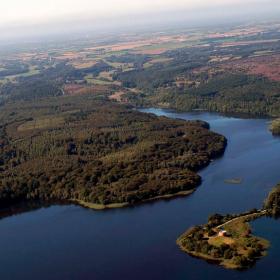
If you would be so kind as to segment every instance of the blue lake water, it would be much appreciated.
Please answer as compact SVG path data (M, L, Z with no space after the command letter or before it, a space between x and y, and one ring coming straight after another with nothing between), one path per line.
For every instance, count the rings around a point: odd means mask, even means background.
M244 272L228 270L191 257L180 251L175 243L178 236L191 226L206 222L210 213L237 213L254 208L261 207L264 199L274 185L280 181L279 163L280 159L280 138L273 137L268 130L268 119L243 119L227 117L208 113L177 113L169 110L147 109L142 111L183 119L201 119L210 123L211 129L226 136L228 140L228 146L225 155L200 172L203 182L192 196L145 204L136 207L103 211L95 211L72 205L68 206L53 206L13 216L0 220L0 279L143 279L212 279L213 277L231 279L280 279L280 273L276 270L280 262L280 243L278 239L280 232L280 222L270 219L261 219L254 222L253 227L258 235L271 239L272 243L268 256L259 261L255 267ZM241 177L243 183L236 185L227 184L224 180Z

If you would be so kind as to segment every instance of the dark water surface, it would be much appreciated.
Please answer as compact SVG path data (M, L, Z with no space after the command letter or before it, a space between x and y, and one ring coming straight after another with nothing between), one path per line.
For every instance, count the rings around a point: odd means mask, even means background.
M280 159L280 138L272 137L267 128L269 120L232 118L206 113L176 113L164 110L150 109L144 111L175 118L192 119L201 119L209 122L213 130L226 136L229 141L225 155L200 172L204 182L192 196L147 204L133 208L119 209L99 212L75 206L52 206L0 220L0 279L158 279L280 279L280 273L277 269L280 263L280 222L269 219L260 219L252 224L258 235L271 239L272 245L268 256L259 261L255 267L250 270L242 272L228 270L188 256L177 248L175 239L190 226L206 222L209 215L216 212L223 213L233 213L261 207L264 199L273 186L280 181L279 163ZM243 183L235 185L226 184L224 180L241 177Z

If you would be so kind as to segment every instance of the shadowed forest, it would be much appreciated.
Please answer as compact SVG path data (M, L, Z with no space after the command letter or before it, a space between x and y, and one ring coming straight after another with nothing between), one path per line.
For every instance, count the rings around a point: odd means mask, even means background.
M112 103L106 100L83 95L76 97L52 97L41 99L31 99L27 101L7 102L0 112L1 128L0 187L0 200L2 205L27 200L80 200L104 205L114 203L126 203L131 204L155 197L193 189L200 184L201 179L196 172L203 167L209 164L210 160L222 154L226 145L226 141L224 137L209 131L208 124L200 121L193 121L173 120L166 118L138 112L129 107Z

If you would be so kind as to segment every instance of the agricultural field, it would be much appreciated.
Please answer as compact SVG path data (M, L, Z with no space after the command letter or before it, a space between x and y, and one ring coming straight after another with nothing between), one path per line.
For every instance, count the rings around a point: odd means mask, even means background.
M253 25L207 30L186 30L141 34L120 34L118 39L95 40L91 39L60 46L42 46L21 52L6 54L0 60L0 100L5 100L11 96L11 91L21 87L29 88L32 81L37 84L37 79L57 89L50 94L63 95L99 94L120 103L129 103L135 106L151 106L172 108L182 110L204 110L228 113L242 113L278 117L280 113L280 100L279 96L280 82L280 34L277 23Z

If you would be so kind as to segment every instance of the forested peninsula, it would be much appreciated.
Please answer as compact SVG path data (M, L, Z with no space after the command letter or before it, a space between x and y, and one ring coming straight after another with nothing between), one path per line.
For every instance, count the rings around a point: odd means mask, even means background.
M178 246L185 252L192 256L200 258L225 267L229 269L246 269L252 267L260 258L265 256L270 245L269 241L260 237L254 236L250 224L251 221L264 217L280 218L280 183L270 192L263 205L262 209L253 209L250 211L244 213L231 215L230 214L226 215L215 214L210 216L207 223L203 225L193 227L188 230L177 239Z
M200 184L201 178L196 172L209 164L211 160L223 154L227 141L224 137L210 131L207 123L200 121L193 121L175 120L139 112L127 106L117 104L110 102L105 98L84 95L75 97L55 96L39 99L20 100L6 103L2 108L0 114L0 202L2 206L25 201L69 201L98 209L131 205L148 200L176 195L185 195L193 191Z

